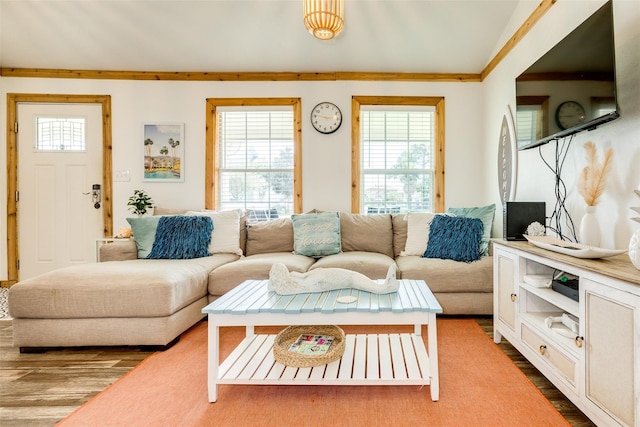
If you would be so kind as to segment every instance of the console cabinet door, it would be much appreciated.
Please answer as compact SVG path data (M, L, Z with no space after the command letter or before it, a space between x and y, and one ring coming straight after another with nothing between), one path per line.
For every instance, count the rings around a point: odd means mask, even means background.
M494 301L496 306L494 309L498 321L507 326L515 333L516 329L516 318L518 274L517 273L518 259L517 255L501 250L496 250L494 254Z
M588 279L582 278L581 285L584 289L585 340L585 394L588 404L601 408L622 425L633 426L640 425L637 403L640 398L639 381L640 337L640 296L618 290Z

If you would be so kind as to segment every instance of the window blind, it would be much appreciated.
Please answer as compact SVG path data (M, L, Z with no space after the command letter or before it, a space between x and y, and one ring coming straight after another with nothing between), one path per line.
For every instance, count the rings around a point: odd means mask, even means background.
M294 149L293 132L293 109L239 109L224 109L218 112L219 140L219 159L220 173L218 182L220 198L220 208L225 209L240 208L254 210L269 210L276 209L279 215L290 215L293 211L293 153Z
M518 106L516 114L516 137L519 145L526 145L539 139L542 134L542 106L538 105L525 105L521 106Z
M374 106L375 108L363 107L360 112L361 128L361 206L364 213L380 213L416 211L433 211L434 155L434 123L435 109L431 107L413 107L407 108Z

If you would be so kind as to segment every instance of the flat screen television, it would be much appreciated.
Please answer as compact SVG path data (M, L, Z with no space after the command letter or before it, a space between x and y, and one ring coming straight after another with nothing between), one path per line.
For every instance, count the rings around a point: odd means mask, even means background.
M610 0L600 8L516 78L516 131L519 151L528 149L587 130L591 130L619 117L619 110L616 100L616 86L614 29L612 1Z

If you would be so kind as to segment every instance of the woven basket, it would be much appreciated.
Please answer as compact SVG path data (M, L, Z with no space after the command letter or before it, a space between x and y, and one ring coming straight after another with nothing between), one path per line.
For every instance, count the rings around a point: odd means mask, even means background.
M345 349L345 336L344 332L340 327L331 325L317 326L305 325L307 326L290 326L281 331L276 337L273 347L273 351L275 360L287 366L302 368L319 366L333 362L341 358ZM304 355L289 351L290 346L295 342L301 334L328 335L334 336L334 341L326 353L319 355Z

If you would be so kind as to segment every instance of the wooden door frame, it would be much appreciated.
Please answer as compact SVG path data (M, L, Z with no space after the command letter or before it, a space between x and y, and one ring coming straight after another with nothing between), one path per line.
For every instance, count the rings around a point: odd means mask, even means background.
M103 221L103 236L111 236L113 232L112 197L112 134L111 111L111 95L75 95L53 94L25 94L7 93L7 121L6 125L7 157L7 259L8 281L0 283L4 286L9 286L19 281L19 255L18 232L18 168L17 125L17 109L19 103L41 103L100 104L102 108L102 199Z

